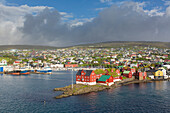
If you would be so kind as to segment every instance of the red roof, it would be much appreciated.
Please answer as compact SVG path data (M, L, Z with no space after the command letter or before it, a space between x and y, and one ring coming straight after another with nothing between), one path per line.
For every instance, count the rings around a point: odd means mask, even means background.
M15 63L20 63L20 61L15 61Z

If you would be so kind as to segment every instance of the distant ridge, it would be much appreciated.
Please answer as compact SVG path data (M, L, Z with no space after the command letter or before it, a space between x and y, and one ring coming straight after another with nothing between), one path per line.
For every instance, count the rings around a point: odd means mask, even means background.
M170 48L170 42L164 42L148 41L107 41L109 42L104 42L98 43L86 44L76 45L73 47L91 47L102 48L100 47L104 48L117 47L125 47L140 46L144 46L142 47L148 46L155 47L166 48Z
M14 49L58 49L59 47L48 46L34 45L0 45L0 50Z
M0 45L0 50L15 49L40 49L44 50L45 49L59 49L63 48L78 47L85 47L100 48L109 48L114 47L112 48L117 47L129 47L138 46L149 47L147 46L153 47L166 48L170 48L170 42L161 42L145 41L109 41L107 42L95 43L87 44L73 45L75 46L61 47L48 46L36 45Z

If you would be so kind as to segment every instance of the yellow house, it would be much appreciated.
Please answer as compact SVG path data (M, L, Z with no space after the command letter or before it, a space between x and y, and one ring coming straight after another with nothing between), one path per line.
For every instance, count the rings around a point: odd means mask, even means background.
M163 72L160 70L156 70L154 74L154 78L157 79L164 79Z
M156 72L155 70L154 76L158 77L159 76L163 76L163 72L161 70L157 70Z

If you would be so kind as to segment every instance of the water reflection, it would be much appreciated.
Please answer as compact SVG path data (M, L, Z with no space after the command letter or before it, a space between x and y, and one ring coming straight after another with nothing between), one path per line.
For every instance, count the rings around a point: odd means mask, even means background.
M157 90L161 90L159 91L167 89L167 83L166 82L168 81L155 81L155 89Z
M141 89L146 89L147 87L147 83L136 83L132 84L129 84L128 87L130 90Z
M147 83L139 83L139 89L146 89L147 87Z
M135 88L135 84L129 84L128 87L130 90L134 90Z

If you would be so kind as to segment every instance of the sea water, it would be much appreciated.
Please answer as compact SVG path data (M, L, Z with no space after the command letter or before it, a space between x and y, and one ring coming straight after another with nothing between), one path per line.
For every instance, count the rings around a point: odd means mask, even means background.
M130 85L118 87L114 89L111 89L98 92L94 92L87 94L58 99L53 98L63 92L56 92L52 89L59 87L63 87L72 84L72 71L57 71L59 72L54 72L51 75L35 74L21 76L5 75L0 75L0 112L8 112L12 113L29 112L37 113L46 112L53 112L57 113L64 112L73 112L77 113L84 112L114 112L118 113L127 112L132 112L136 113L145 112L152 113L170 112L170 81L160 81L149 83L130 84ZM75 82L75 76L76 72L73 72L74 78L74 84Z

